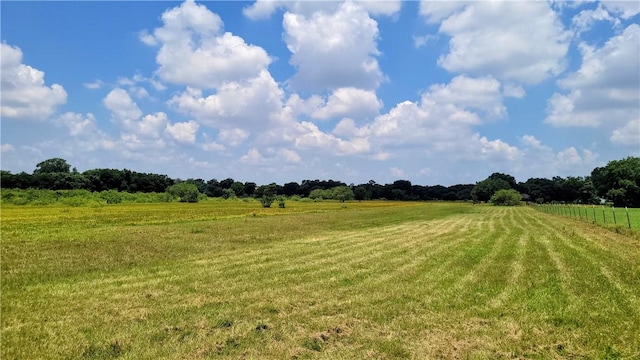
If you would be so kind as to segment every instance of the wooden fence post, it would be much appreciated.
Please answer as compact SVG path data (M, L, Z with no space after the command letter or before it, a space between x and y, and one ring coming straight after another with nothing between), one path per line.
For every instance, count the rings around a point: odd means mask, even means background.
M631 225L629 216L628 209L629 208L625 207L626 215L628 222L628 228L631 229Z
M615 208L616 207L612 206L612 213L613 217L614 225L617 225L616 217L615 212Z

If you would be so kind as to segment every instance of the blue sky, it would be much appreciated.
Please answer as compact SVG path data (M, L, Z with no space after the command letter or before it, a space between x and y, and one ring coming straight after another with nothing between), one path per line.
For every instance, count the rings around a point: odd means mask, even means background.
M192 2L1 2L2 49L1 164L2 170L32 172L39 161L60 156L80 171L96 168L114 168L166 174L174 178L233 179L261 184L318 179L334 179L356 184L374 180L382 184L403 178L422 185L474 183L497 171L514 175L520 182L532 177L583 176L612 160L640 154L640 2L474 1L470 2L324 1Z

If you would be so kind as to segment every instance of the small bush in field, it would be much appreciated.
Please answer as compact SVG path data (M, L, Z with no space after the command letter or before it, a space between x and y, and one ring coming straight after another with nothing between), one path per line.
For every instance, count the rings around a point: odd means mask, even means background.
M283 197L279 197L278 200L278 204L279 208L285 208L285 198Z
M270 208L272 203L275 201L275 197L268 195L263 195L263 196L261 199L261 203L264 208Z
M521 194L515 190L511 189L506 190L502 189L504 190L499 190L491 197L490 202L495 205L508 206L515 206L519 205L522 198Z
M186 202L193 203L198 202L199 198L199 192L197 186L194 184L183 182L171 186L167 188L166 192L171 195L180 199L180 202Z

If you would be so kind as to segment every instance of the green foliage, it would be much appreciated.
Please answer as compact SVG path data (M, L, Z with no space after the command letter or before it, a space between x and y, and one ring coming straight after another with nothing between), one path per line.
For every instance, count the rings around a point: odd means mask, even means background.
M319 189L315 189L310 192L310 193L308 197L311 199L315 200L320 199L320 200L325 199L330 199L332 195L331 194L330 190Z
M106 201L107 204L117 204L121 203L123 199L122 194L114 190L110 190L106 191L102 191L99 196Z
M354 199L354 194L350 187L346 186L337 186L330 189L315 189L310 192L309 198L317 201L324 200L338 200L342 202Z
M260 200L263 207L266 208L270 208L272 204L275 200L275 196L271 195L266 195L266 194L262 196L261 200Z
M357 186L353 191L355 200L362 201L360 200L365 200L367 197L367 192L366 188L362 186Z
M30 189L25 190L19 189L2 189L1 204L26 205L53 205L58 204L70 206L75 206L105 204L134 203L165 203L173 200L174 196L167 193L144 193L140 192L136 193L120 192L112 190L99 192L90 192L86 190L52 190Z
M236 194L231 188L227 188L222 190L222 195L221 197L225 199L232 199L236 198Z
M280 195L277 199L279 208L285 208L285 197L281 196Z
M490 200L491 198L497 191L502 190L511 189L510 183L501 177L494 174L486 179L477 183L474 187L471 192L472 197L474 201L480 201L485 202Z
M350 187L346 186L339 186L332 189L331 188L331 193L332 199L339 200L340 202L344 202L348 200L353 200L354 198L354 194Z
M57 158L53 158L41 162L36 165L36 169L33 171L34 175L38 174L53 173L70 173L70 166L65 159Z
M624 159L611 161L604 167L599 167L593 170L591 174L591 179L594 187L598 195L612 201L615 206L619 206L640 207L640 157L629 157Z
M182 182L169 187L166 192L171 195L175 197L179 198L180 202L196 203L199 199L199 194L197 186L191 183L186 182Z
M506 206L515 206L519 205L522 199L521 194L515 190L511 189L503 189L498 191L491 197L490 201L493 205Z

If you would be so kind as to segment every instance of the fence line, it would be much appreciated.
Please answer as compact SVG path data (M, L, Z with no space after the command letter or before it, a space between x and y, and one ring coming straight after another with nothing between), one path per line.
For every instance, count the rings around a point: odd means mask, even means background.
M599 205L563 204L536 204L535 208L541 211L552 214L564 216L584 221L587 221L593 224L608 226L609 225L617 226L619 225L624 226L630 229L636 229L640 230L640 219L635 216L632 222L629 209L626 206L624 209ZM598 211L597 206L602 211Z

